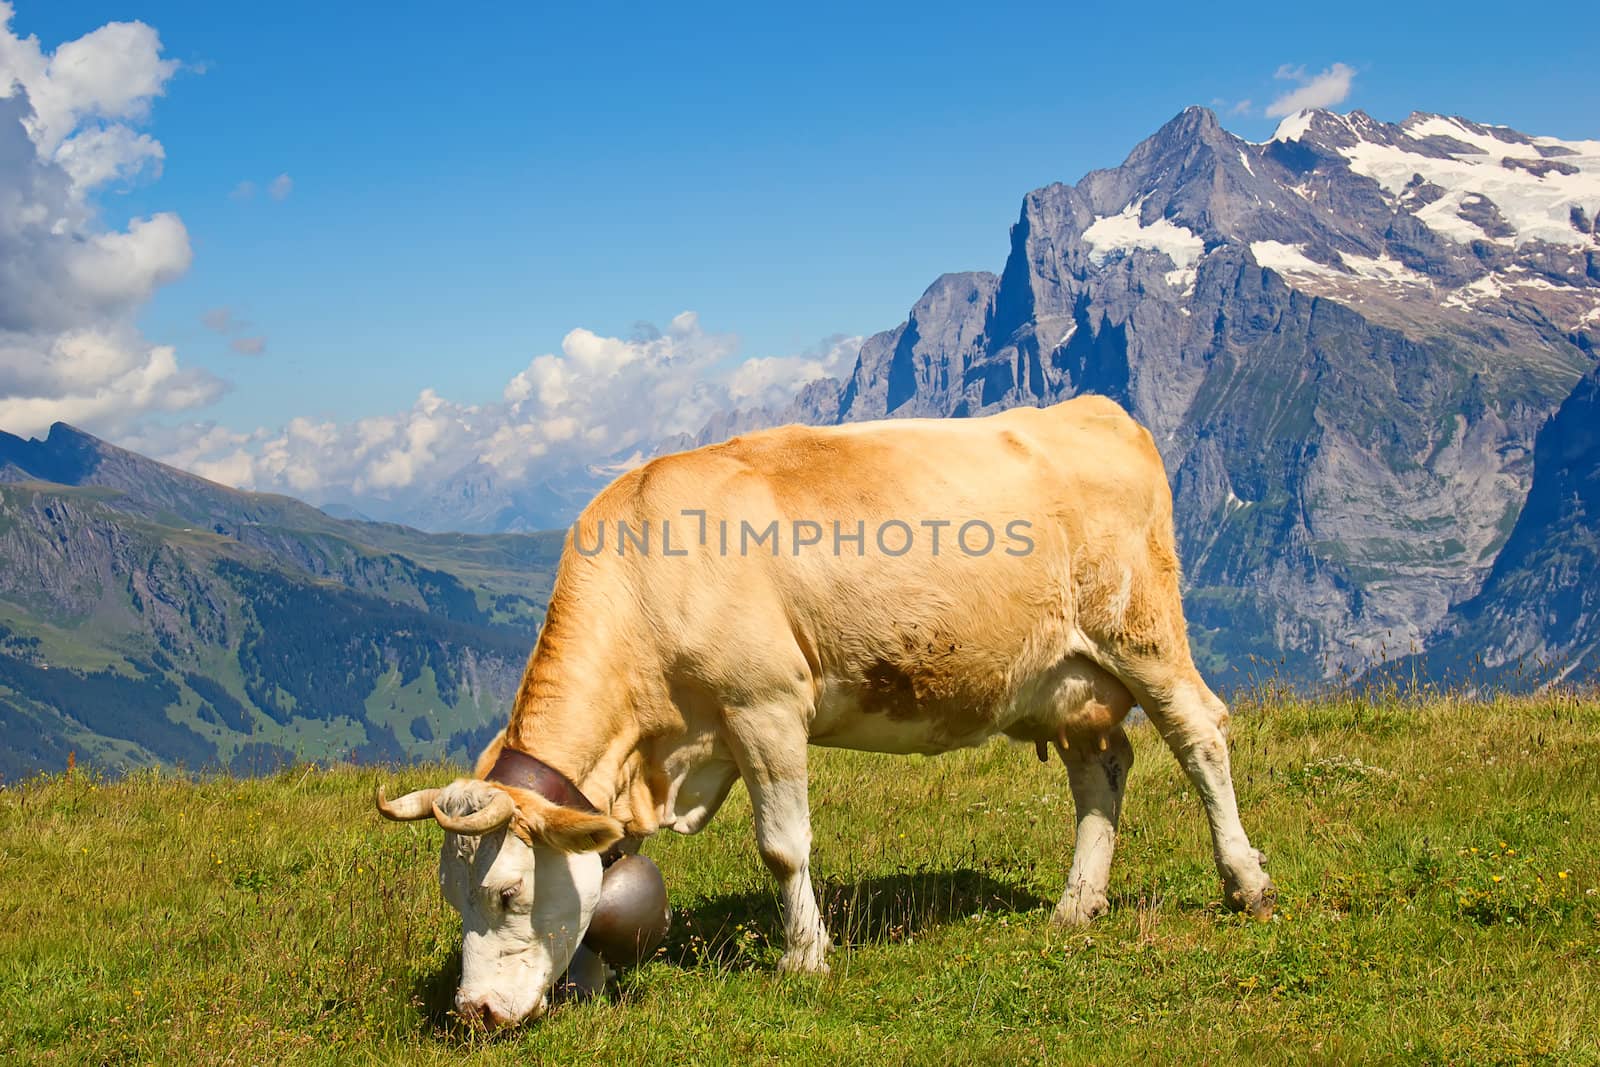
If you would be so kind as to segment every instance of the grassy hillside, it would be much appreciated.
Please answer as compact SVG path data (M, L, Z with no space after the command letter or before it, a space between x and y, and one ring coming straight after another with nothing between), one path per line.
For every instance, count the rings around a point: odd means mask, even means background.
M342 522L287 499L241 494L121 453L164 492L137 495L112 486L0 481L0 781L65 766L66 754L110 772L156 763L268 771L286 760L354 756L362 759L441 758L476 749L481 732L503 718L534 638L560 545L559 536L481 537L425 534L396 526ZM209 508L217 518L203 525L195 516Z
M383 823L370 808L373 769L295 769L267 779L193 781L147 770L117 783L58 776L0 789L0 1060L28 1062L368 1062L534 1064L805 1061L830 1063L1117 1062L1141 1054L1160 1062L1600 1062L1600 699L1563 697L1472 703L1281 702L1240 709L1233 738L1243 814L1282 891L1276 920L1260 925L1222 912L1202 815L1177 767L1147 725L1132 731L1138 755L1113 882L1114 913L1088 933L1050 934L1045 925L1069 857L1072 806L1061 767L1038 765L1028 747L1004 744L927 760L817 751L813 769L817 873L839 947L827 980L779 978L775 898L755 853L742 792L702 836L652 841L678 912L673 935L658 960L624 978L605 1001L560 1006L545 1022L494 1038L471 1033L449 1016L459 927L434 885L437 827ZM385 772L395 787L426 785L452 773L447 767Z

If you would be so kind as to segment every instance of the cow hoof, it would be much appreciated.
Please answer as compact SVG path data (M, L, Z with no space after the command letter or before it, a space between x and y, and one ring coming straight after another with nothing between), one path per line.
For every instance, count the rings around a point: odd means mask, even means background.
M1087 926L1095 919L1109 912L1109 902L1105 894L1090 891L1080 886L1068 890L1054 910L1051 920L1052 927L1064 929L1075 929Z
M813 975L826 976L831 972L825 958L825 950L820 947L809 947L802 949L790 949L778 961L778 973L783 974Z
M1245 910L1253 919L1263 922L1269 921L1272 917L1275 909L1276 899L1276 888L1269 883L1266 889L1256 896L1247 906Z
M1254 919L1265 922L1271 919L1275 909L1277 890L1269 878L1261 887L1251 890L1240 888L1230 888L1226 895L1226 902L1231 910L1244 912Z

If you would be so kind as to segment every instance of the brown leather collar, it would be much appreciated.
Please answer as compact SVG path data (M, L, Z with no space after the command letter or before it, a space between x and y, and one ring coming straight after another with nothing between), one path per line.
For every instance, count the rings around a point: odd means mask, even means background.
M589 813L599 813L598 809L566 775L528 753L503 746L494 765L484 780L531 791L558 805Z

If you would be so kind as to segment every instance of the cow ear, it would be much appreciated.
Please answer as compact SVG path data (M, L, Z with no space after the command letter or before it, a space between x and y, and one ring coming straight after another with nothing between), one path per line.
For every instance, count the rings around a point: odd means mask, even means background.
M514 833L529 845L551 847L563 852L576 853L604 850L625 835L621 822L607 815L585 812L552 804L540 795L521 789L507 789L517 801L517 811L511 825Z
M546 824L542 836L547 844L561 851L572 853L602 851L625 836L621 823L608 815L582 812L567 808L556 808L546 815Z

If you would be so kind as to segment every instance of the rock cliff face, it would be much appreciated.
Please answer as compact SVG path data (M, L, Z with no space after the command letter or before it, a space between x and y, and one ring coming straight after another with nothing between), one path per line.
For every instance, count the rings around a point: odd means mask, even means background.
M1588 374L1538 436L1535 448L1533 483L1516 525L1478 595L1455 610L1425 656L1400 664L1396 673L1405 678L1413 671L1437 683L1519 687L1600 676L1600 371Z
M785 411L723 420L700 439L755 421L825 424L883 417L978 415L1097 391L1118 399L1154 432L1172 476L1196 647L1211 667L1306 678L1356 671L1425 646L1454 607L1478 593L1519 514L1533 476L1533 438L1591 365L1600 328L1600 142L1568 142L1422 113L1396 125L1320 111L1291 116L1268 143L1248 143L1222 129L1209 111L1191 107L1136 148L1121 166L1026 196L1002 274L946 274L930 287L901 326L868 339L849 378L812 383Z

